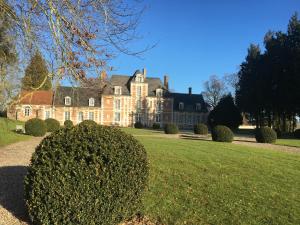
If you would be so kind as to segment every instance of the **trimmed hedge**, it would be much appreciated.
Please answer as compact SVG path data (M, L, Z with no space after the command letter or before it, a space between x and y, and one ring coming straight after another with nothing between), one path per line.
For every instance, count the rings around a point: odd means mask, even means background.
M36 118L35 118L28 120L25 124L25 130L26 134L34 136L43 136L45 135L47 131L47 127L45 122L43 120Z
M152 128L156 130L159 129L160 129L160 124L158 123L153 123Z
M143 128L143 124L141 122L137 121L134 125L134 127L138 129L142 129Z
M255 137L257 142L262 143L274 143L276 141L277 137L277 135L275 131L269 127L260 127L262 128L257 128L255 131Z
M86 120L82 121L80 124L79 122L79 126L97 126L98 125L95 121L91 120Z
M294 132L294 137L298 139L300 139L300 129L296 129Z
M60 130L60 125L59 121L56 121L58 120L51 118L49 118L45 120L45 122L47 127L47 131L49 132L53 132L58 130L59 128Z
M69 128L72 127L73 127L73 122L70 120L65 120L64 122L64 126Z
M216 125L212 130L212 139L213 141L222 142L232 142L234 137L233 133L230 128L227 127L222 125Z
M149 168L146 151L143 145L131 135L124 132L117 128L102 126L96 126L82 125L62 129L46 137L37 148L32 157L27 176L25 178L25 199L29 214L33 224L68 224L87 225L91 224L108 225L114 225L134 215L139 211L142 204L141 199L143 193L147 186L149 172Z
M206 135L208 134L208 128L205 124L201 123L194 125L194 132L195 134Z
M175 124L166 124L164 128L165 133L168 134L175 134L179 133L179 130L177 125Z

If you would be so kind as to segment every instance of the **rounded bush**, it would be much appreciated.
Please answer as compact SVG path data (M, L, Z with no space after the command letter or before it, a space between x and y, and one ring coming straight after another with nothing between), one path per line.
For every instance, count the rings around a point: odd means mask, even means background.
M91 120L86 120L82 121L79 125L80 126L97 126L98 125L95 121Z
M195 134L206 135L208 134L208 128L205 124L201 123L197 124L194 126L194 132Z
M141 122L137 121L134 125L135 128L139 129L143 128L143 124Z
M35 150L25 180L25 199L29 214L33 224L69 224L86 225L90 224L109 225L114 225L134 215L140 210L142 194L147 186L149 169L146 151L142 144L131 135L127 134L119 129L114 127L81 125L62 129L46 137Z
M257 128L255 131L255 137L257 142L262 143L274 143L276 141L277 137L277 135L275 131L269 127L260 127L262 128Z
M160 129L160 124L158 123L153 123L152 128L158 130L156 129Z
M179 133L179 130L177 125L175 124L166 124L164 128L165 133L168 134L175 134Z
M230 128L227 127L222 125L216 125L212 130L212 139L213 141L222 142L232 142L234 137L233 133Z
M60 125L59 121L56 121L58 120L51 118L49 118L45 120L45 122L47 127L47 131L49 132L53 132L58 130L59 128L60 130Z
M73 122L70 120L65 120L64 123L65 128L66 127L70 127L68 128L73 127Z
M47 131L47 127L45 122L43 120L36 118L35 118L28 120L25 124L25 130L26 134L34 136L43 136L45 135Z
M300 129L296 129L294 132L294 137L298 139L300 139Z

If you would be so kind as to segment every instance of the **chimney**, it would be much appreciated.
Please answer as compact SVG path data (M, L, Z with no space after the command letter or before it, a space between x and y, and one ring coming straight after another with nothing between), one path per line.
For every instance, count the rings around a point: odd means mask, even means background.
M190 96L192 93L192 87L190 87L188 88L189 94Z
M169 77L166 75L164 75L164 86L168 91L169 87L169 83L168 85Z
M143 68L143 71L142 72L145 79L147 71L146 68Z

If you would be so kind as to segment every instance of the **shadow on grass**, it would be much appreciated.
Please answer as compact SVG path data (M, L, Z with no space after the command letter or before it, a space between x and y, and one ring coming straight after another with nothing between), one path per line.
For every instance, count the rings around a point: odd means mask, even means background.
M210 138L209 140L207 136L199 136L191 135L181 134L179 137L182 139L193 140L206 141L210 142L212 141Z
M27 211L25 206L24 195L24 186L23 184L24 178L27 172L27 166L8 166L6 167L0 167L0 205L14 215L18 219L25 222L29 222Z

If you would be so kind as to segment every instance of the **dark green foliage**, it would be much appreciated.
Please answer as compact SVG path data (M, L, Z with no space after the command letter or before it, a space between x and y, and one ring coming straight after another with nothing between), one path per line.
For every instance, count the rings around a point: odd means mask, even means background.
M276 132L272 129L268 127L260 127L262 128L257 128L255 131L255 137L257 142L262 143L274 143L276 141L277 137L277 136Z
M39 88L39 90L50 90L52 86L50 78L48 76L48 71L46 63L42 56L40 52L37 51L33 57L32 57L30 62L25 71L25 75L22 80L22 89L27 90L32 90L32 88Z
M208 134L208 128L205 124L201 123L194 125L194 132L195 134L206 135Z
M70 120L65 120L64 122L64 126L69 128L72 127L73 127L73 122Z
M92 126L83 124L67 129L62 129L46 137L37 148L32 157L31 163L25 181L25 199L29 214L33 224L53 225L54 224L66 224L88 225L92 224L107 225L115 225L137 213L140 209L141 205L141 197L147 185L149 170L146 152L144 146L131 135L125 133L117 128L102 126Z
M156 129L160 129L160 124L158 123L153 123L152 128L158 130Z
M230 128L227 127L222 125L217 125L219 126L215 126L212 130L212 139L213 141L222 142L232 142L234 137L233 133Z
M143 128L143 124L141 122L137 121L134 125L135 128L139 129Z
M294 132L294 137L298 139L300 139L300 129L296 129Z
M53 132L59 129L60 129L60 125L59 121L56 121L58 120L51 118L49 118L45 120L45 122L47 127L47 131L49 132Z
M82 121L79 125L80 126L84 125L85 126L97 126L97 123L95 121L91 120L86 120Z
M223 125L228 127L232 129L237 129L242 123L242 117L240 112L238 108L235 106L233 98L231 95L227 95L222 98L218 104L210 113L208 117L208 123L210 127L213 127L217 125Z
M167 124L164 126L164 130L166 134L175 134L179 133L179 130L177 125L175 124Z
M47 127L45 122L43 120L36 118L35 118L28 120L25 124L25 130L26 134L34 136L43 136L45 135L47 131Z

